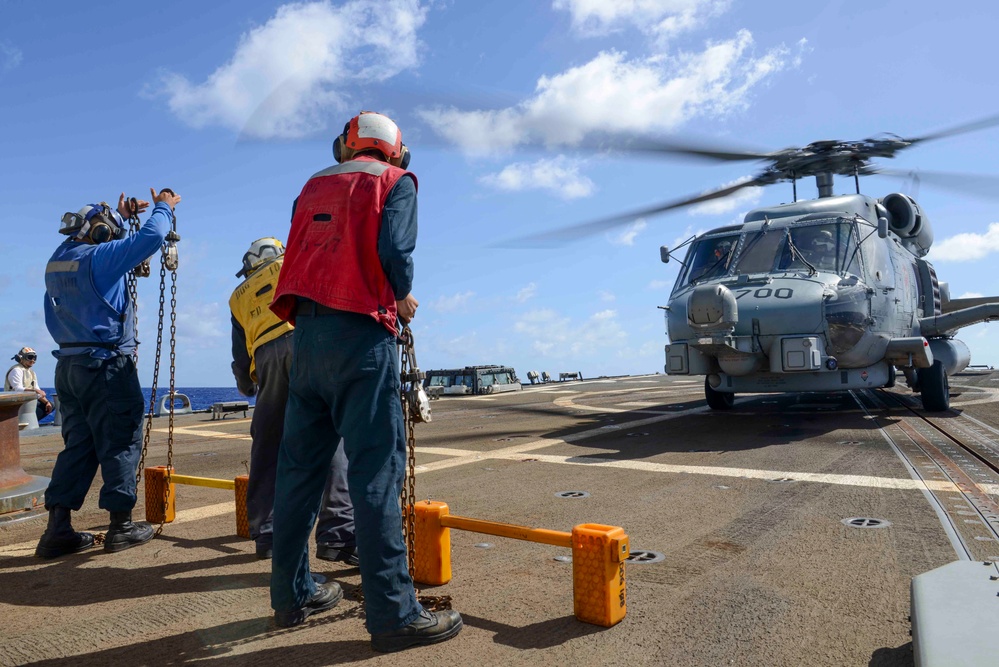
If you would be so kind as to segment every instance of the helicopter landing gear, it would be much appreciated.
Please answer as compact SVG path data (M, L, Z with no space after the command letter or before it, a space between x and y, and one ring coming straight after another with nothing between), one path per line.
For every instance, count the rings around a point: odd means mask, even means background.
M933 412L939 412L949 409L949 381L941 362L935 361L930 368L924 368L917 371L923 406L926 411Z
M728 410L732 408L734 404L734 393L724 392L717 391L711 387L706 376L705 381L705 394L708 406L714 410Z
M889 364L888 369L888 380L884 387L885 388L891 388L895 387L896 383L897 375L896 369L894 365Z

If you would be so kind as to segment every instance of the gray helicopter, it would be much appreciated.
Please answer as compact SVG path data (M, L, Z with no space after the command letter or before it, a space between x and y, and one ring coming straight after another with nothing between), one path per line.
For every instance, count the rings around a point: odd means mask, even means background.
M929 412L949 409L949 377L970 364L969 348L954 337L961 328L999 318L999 297L953 299L925 257L934 241L930 221L917 202L906 194L892 193L878 199L860 193L860 177L873 174L907 175L871 164L874 158L893 158L898 151L924 142L999 124L999 116L919 137L903 138L893 135L856 141L823 141L770 153L724 150L636 138L627 148L634 151L685 155L721 161L755 160L770 163L756 176L727 187L642 210L536 235L525 240L543 243L562 242L645 217L732 194L742 188L791 181L794 191L794 202L750 211L742 224L714 229L691 240L667 305L666 374L705 376L706 403L715 410L731 409L737 392L833 391L894 386L899 371ZM797 179L814 176L819 196L814 200L797 201ZM834 196L833 176L853 176L857 194ZM668 263L676 250L661 247L661 260ZM939 175L943 185L956 175Z

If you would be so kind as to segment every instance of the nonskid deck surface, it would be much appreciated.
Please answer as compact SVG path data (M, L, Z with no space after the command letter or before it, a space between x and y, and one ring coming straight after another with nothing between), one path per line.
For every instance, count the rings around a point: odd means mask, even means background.
M700 378L649 376L556 383L496 396L443 398L433 403L434 422L417 426L417 496L447 502L452 514L563 531L583 522L623 526L640 561L627 566L628 617L609 630L575 620L568 549L452 530L453 581L426 593L451 595L466 627L452 642L415 650L407 659L454 665L912 665L908 618L910 577L954 560L999 558L999 476L989 464L991 451L999 462L999 373L964 373L951 379L953 410L926 421L907 407L907 391L739 396L730 412L712 412L705 406ZM111 556L99 550L42 562L31 555L45 520L34 519L0 527L0 664L148 665L205 664L393 664L399 658L372 653L355 593L360 583L358 569L313 559L313 568L345 586L345 602L299 627L281 631L272 624L268 593L269 562L254 559L252 542L236 538L231 491L185 486L178 488L178 519L150 544ZM176 418L174 463L178 473L229 479L247 472L249 420L198 414ZM48 476L62 443L55 432L21 439L22 463L28 473ZM106 529L95 486L75 520L76 529ZM147 465L166 464L166 419L156 419Z

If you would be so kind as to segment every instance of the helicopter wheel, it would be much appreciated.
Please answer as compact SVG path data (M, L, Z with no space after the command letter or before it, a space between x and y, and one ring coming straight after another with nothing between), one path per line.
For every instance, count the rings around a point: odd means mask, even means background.
M734 393L716 391L710 385L706 376L705 381L705 394L708 406L714 410L728 410L732 408L734 404Z
M931 412L939 412L949 409L949 381L941 362L935 361L930 368L917 369L922 402L925 410Z
M888 380L884 387L885 388L891 388L895 387L896 383L897 374L895 366L889 363L888 370Z

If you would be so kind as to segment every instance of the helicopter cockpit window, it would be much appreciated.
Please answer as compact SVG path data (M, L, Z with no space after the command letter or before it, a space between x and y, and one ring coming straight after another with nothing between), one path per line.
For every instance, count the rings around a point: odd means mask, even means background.
M857 261L856 243L852 236L852 225L848 223L831 223L791 227L788 231L777 268L780 271L810 271L839 273L856 272L854 265Z
M724 275L728 272L739 237L737 234L702 239L696 241L688 254L686 271L683 279L680 284L683 285Z

